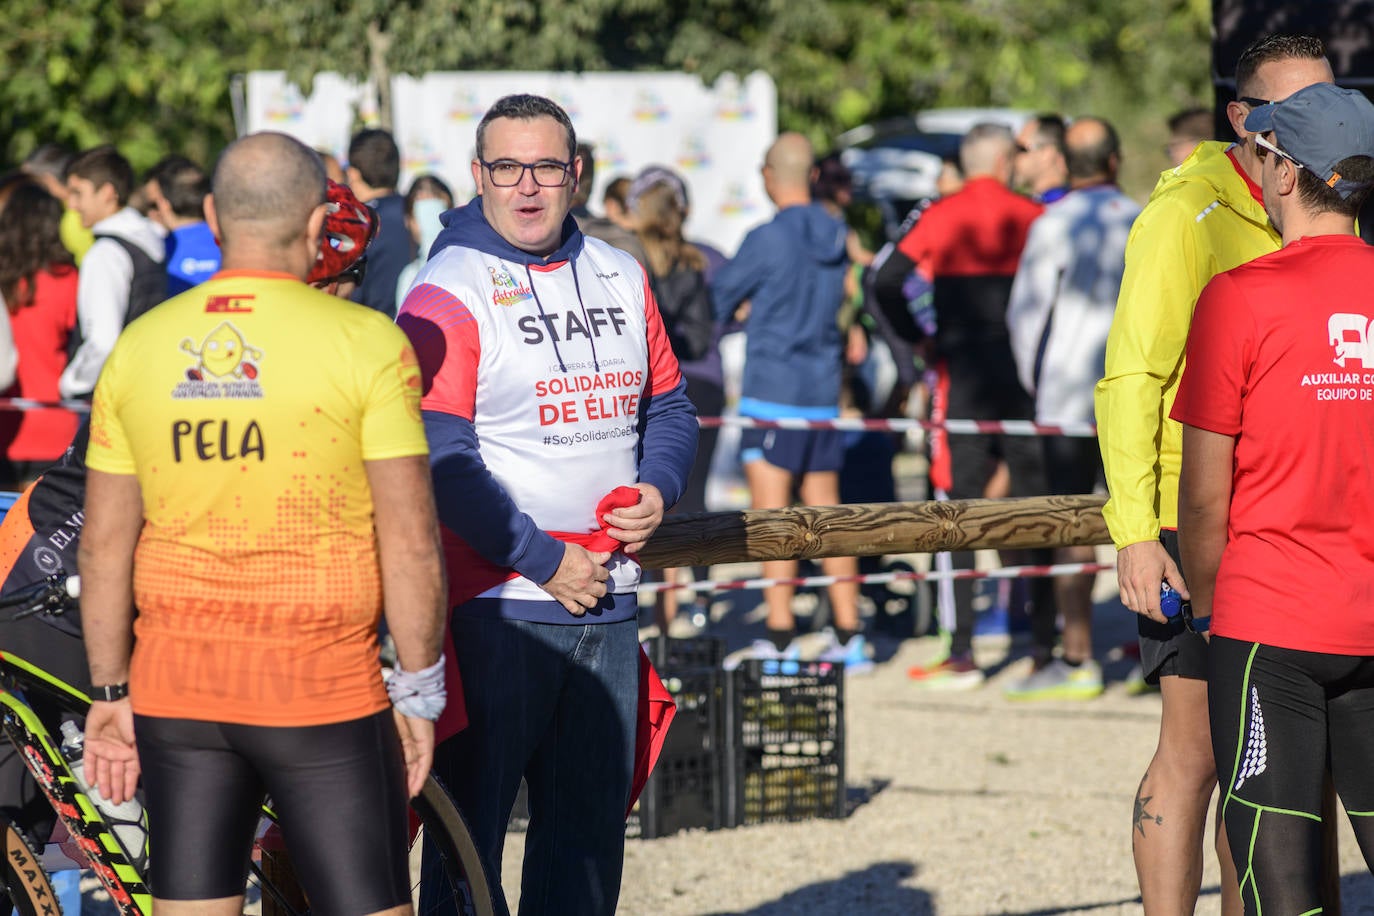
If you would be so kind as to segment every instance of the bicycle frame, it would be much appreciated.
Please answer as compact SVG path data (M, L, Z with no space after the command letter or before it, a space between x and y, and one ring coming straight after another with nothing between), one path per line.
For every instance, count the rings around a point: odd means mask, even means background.
M100 812L78 784L50 731L39 719L25 698L24 689L37 689L56 699L63 707L76 714L84 714L91 704L88 695L13 655L0 650L0 728L19 753L60 820L123 916L143 916L152 912L152 896Z

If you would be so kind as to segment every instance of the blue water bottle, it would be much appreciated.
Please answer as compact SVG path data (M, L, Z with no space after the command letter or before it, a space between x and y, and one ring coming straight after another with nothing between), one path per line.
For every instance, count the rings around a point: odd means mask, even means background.
M1164 615L1171 620L1177 618L1183 611L1183 596L1173 590L1173 586L1168 584L1168 581L1161 581L1160 586L1160 610L1164 611Z
M1162 581L1161 585L1160 600L1161 611L1168 620L1174 620L1181 614L1182 606L1182 597L1167 581Z

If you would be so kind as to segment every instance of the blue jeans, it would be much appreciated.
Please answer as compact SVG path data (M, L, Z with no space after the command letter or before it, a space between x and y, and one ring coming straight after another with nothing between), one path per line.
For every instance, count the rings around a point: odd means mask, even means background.
M469 618L456 614L452 622L454 643L466 698L470 726L435 749L434 772L448 787L475 836L500 913L509 913L500 882L505 833L522 777L527 781L530 818L525 847L519 911L522 916L551 913L569 916L611 914L616 910L623 866L625 821L632 775L638 706L640 651L636 620L605 624L554 625L515 620Z

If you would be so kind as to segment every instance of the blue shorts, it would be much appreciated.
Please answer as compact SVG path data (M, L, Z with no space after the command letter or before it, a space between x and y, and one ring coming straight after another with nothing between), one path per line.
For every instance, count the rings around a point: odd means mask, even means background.
M760 459L798 476L814 472L838 472L843 465L844 451L844 433L831 429L807 429L803 430L747 428L741 431L740 458L744 465Z

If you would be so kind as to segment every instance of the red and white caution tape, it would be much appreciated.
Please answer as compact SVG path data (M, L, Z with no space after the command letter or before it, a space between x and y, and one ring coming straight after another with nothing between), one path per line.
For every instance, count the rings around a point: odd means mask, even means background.
M703 592L760 589L780 585L789 585L801 587L820 587L838 583L887 584L899 581L932 581L966 579L999 579L1051 577L1098 573L1116 568L1113 564L1088 563L1014 566L989 570L959 569L927 572L911 571L896 571L863 575L780 578L759 578L719 581L701 581L684 584L661 582L642 583L638 590L654 593L671 590Z
M938 421L908 418L881 419L841 418L814 420L795 418L768 420L735 416L719 417L698 417L699 424L706 428L728 426L751 428L803 430L812 429L832 429L844 431L878 431L903 432L915 429L934 430L942 429L955 435L996 434L1019 436L1058 436L1080 438L1093 438L1097 436L1096 424L1084 422L1056 424L1041 424L1026 420L987 420L953 419Z

